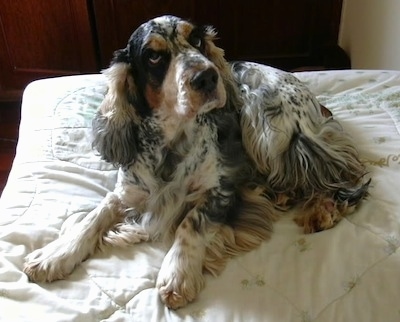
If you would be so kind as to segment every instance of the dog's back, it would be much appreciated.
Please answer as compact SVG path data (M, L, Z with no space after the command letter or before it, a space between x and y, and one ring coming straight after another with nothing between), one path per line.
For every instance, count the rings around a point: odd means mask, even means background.
M260 173L265 175L267 183L283 203L290 204L303 203L307 219L303 216L297 221L309 232L330 228L343 216L354 209L367 194L369 181L365 180L366 169L359 159L355 145L339 123L332 116L324 114L324 109L307 87L292 74L270 67L258 64L245 62L232 64L232 70L239 87L243 104L239 111L242 129L244 146ZM320 222L312 214L318 217L321 211L333 217L331 222Z

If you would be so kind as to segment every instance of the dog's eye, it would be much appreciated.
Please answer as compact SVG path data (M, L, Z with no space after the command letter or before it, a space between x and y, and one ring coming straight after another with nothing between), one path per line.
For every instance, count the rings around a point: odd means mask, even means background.
M192 36L190 42L192 45L193 46L199 49L201 48L203 43L203 39L199 36Z
M151 50L148 55L148 60L151 65L156 65L161 62L162 58L162 54L159 52Z

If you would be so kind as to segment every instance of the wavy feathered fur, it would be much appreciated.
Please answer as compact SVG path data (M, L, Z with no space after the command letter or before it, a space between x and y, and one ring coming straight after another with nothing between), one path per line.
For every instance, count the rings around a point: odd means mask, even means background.
M215 31L209 26L198 26L173 16L164 16L149 21L138 28L132 35L126 48L116 51L110 67L104 73L108 81L108 92L93 121L94 147L104 159L120 167L117 185L96 208L58 239L26 257L25 271L32 281L50 281L66 277L80 263L98 249L109 245L126 246L143 241L162 240L169 246L157 279L157 286L162 300L168 307L176 309L194 300L205 284L204 272L219 275L230 257L254 249L269 237L277 213L276 209L293 204L301 204L297 221L307 233L330 228L357 205L366 196L368 184L363 181L365 170L350 139L334 119L323 115L319 104L306 87L290 74L257 64L245 63L228 64L223 57L223 51L214 45Z
M302 203L304 208L299 214L298 223L304 226L305 232L312 232L330 228L357 205L367 194L369 181L363 180L367 170L359 159L359 154L351 138L333 117L325 115L323 108L307 87L291 74L266 66L245 62L233 64L232 69L241 91L243 106L240 110L241 123L244 145L259 171L265 176L270 187L284 204L279 206L292 205ZM327 216L324 220L319 217L321 211Z

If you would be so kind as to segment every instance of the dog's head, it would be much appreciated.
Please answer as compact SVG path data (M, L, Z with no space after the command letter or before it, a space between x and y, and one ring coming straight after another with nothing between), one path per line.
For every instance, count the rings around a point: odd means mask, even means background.
M173 16L162 16L149 21L143 24L133 33L128 42L126 48L116 51L110 67L104 73L108 79L109 90L100 108L94 123L95 138L94 145L106 160L114 163L123 164L131 161L134 153L134 124L140 123L144 118L155 116L171 124L185 123L197 115L226 105L228 91L233 88L233 82L228 65L223 57L224 52L213 43L216 33L211 26L197 26L189 22ZM114 152L121 147L128 155L122 156L120 152ZM106 133L105 126L114 133ZM110 134L115 138L110 143ZM116 135L115 130L122 133Z
M192 117L201 111L224 106L226 95L220 73L220 69L224 68L223 52L213 44L215 33L211 27L197 27L191 23L172 16L163 16L149 21L140 26L130 37L127 47L116 52L111 70L125 65L136 87L131 89L131 100L133 105L141 105L138 113L146 113L157 112L161 109L165 112L173 113L183 117Z

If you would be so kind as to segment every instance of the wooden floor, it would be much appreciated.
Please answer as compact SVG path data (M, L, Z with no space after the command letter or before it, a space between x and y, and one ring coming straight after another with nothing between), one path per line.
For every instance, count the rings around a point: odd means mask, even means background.
M16 145L18 138L18 132L20 117L20 103L0 103L0 194L2 192L7 180L10 169L15 155L15 151Z

